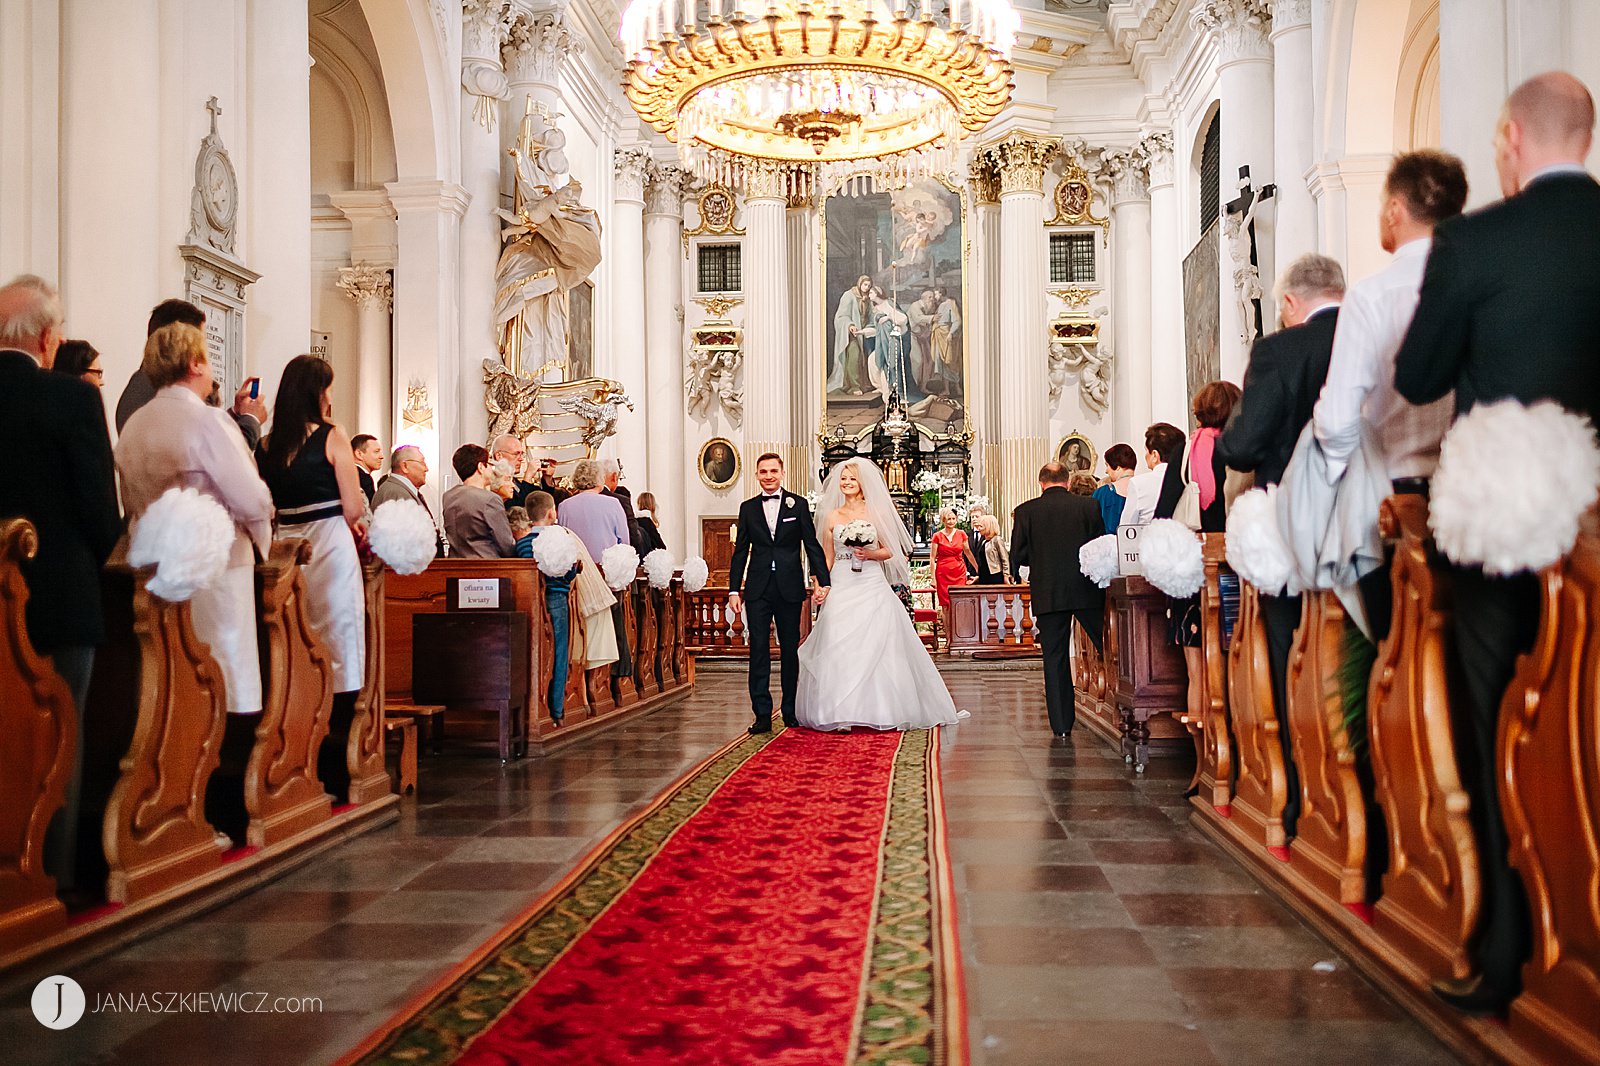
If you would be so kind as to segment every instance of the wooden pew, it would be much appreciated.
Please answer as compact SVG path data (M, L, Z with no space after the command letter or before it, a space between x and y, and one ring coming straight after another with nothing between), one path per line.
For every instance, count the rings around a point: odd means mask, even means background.
M36 652L27 635L23 617L28 591L19 566L34 557L39 547L36 529L24 519L0 520L0 631L4 632L0 663L0 731L5 739L0 745L0 956L67 927L67 912L55 894L55 879L43 871L43 852L46 830L63 803L76 745L76 712L69 689L48 660Z
M1377 803L1383 813L1388 839L1388 864L1374 916L1376 930L1393 949L1415 983L1467 977L1472 967L1466 946L1482 907L1479 867L1468 811L1470 805L1457 769L1451 720L1450 631L1452 604L1448 573L1436 562L1427 525L1427 503L1421 496L1392 496L1383 505L1379 526L1394 549L1392 564L1393 610L1390 634L1380 646L1368 695L1369 739Z
M1105 737L1119 738L1118 720L1114 702L1110 697L1106 659L1100 654L1082 626L1074 620L1071 647L1073 670L1075 709L1078 717Z
M1221 576L1225 566L1225 534L1210 533L1202 535L1205 576L1200 596L1203 674L1199 756L1196 777L1196 804L1207 804L1222 817L1230 817L1233 792L1233 746L1228 709L1226 671L1227 659L1224 649L1221 584Z
M274 541L268 560L257 565L257 587L263 690L263 708L254 746L245 773L245 804L250 816L248 843L258 847L288 839L330 818L331 801L317 775L318 750L328 732L332 709L333 686L331 658L311 627L307 609L304 570L312 549L307 540Z
M628 658L632 667L632 673L610 677L609 681L612 699L616 706L624 708L637 704L640 698L637 686L638 658L637 621L637 606L635 601L634 590L641 580L636 575L635 582L620 590L613 590L622 613L622 632L629 645Z
M384 702L384 565L375 557L364 565L366 666L361 693L357 699L347 747L350 781L348 803L357 806L377 800L393 793L385 759Z
M1337 597L1329 591L1304 595L1302 617L1289 658L1288 683L1289 705L1284 715L1300 777L1302 808L1291 850L1294 875L1306 878L1317 897L1329 907L1345 906L1364 919L1369 915L1366 872L1368 812L1356 768L1356 756L1344 724L1339 680L1346 629L1352 626Z
M1237 775L1229 825L1257 846L1273 849L1277 857L1287 860L1286 836L1282 818L1288 795L1288 781L1278 734L1280 723L1273 700L1266 639L1257 590L1245 583L1241 591L1240 613L1229 649L1227 694L1234 737L1237 743Z
M635 650L635 688L643 698L648 698L659 694L661 690L659 675L659 651L657 593L646 581L637 581L634 586Z
M1549 1062L1600 1064L1600 617L1600 514L1592 508L1585 518L1574 553L1542 574L1542 618L1535 646L1522 660L1501 709L1498 743L1500 792L1509 835L1511 860L1526 887L1533 921L1535 950L1523 970L1523 991L1510 1010L1512 1036Z
M1125 761L1132 763L1136 772L1143 772L1153 748L1163 751L1181 751L1190 748L1184 728L1176 721L1186 708L1187 670L1182 651L1169 640L1165 616L1169 598L1141 577L1116 577L1108 590L1106 610L1108 673L1119 723L1120 743Z

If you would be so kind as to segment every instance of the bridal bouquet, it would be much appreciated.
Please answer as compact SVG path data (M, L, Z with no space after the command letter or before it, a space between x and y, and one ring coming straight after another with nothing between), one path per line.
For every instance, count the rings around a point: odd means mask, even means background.
M843 543L854 550L869 547L877 543L877 531L872 522L857 520L844 525L842 532ZM858 553L852 551L852 571L861 572L863 568L863 562Z

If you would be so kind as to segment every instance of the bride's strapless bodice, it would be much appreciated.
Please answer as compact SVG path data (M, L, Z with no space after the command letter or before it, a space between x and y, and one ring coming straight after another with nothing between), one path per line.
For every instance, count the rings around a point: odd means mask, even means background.
M878 560L860 560L862 568L859 572L855 571L853 561L850 554L855 549L845 544L844 525L835 525L833 532L835 562L830 572L831 580L836 584L843 578L847 579L867 576L882 577L882 562Z

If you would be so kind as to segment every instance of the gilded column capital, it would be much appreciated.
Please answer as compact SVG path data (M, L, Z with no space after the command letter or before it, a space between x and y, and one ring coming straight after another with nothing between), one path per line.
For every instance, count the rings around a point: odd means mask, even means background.
M1194 12L1193 21L1197 28L1212 35L1218 43L1220 61L1224 64L1241 61L1270 59L1271 51L1268 36L1272 23L1272 13L1267 0L1204 0Z
M1061 150L1058 140L1019 131L1014 131L985 149L982 154L997 176L1001 196L1013 193L1030 193L1042 196L1045 171Z
M787 204L790 191L788 166L781 162L765 159L754 159L746 162L743 172L746 201L765 200L781 200Z
M992 163L985 153L979 152L974 154L969 166L969 183L972 190L974 202L978 205L994 205L998 203L1000 192L999 176Z
M390 267L378 264L363 262L341 269L336 283L339 289L360 308L379 307L386 312L392 311L393 293L393 283Z

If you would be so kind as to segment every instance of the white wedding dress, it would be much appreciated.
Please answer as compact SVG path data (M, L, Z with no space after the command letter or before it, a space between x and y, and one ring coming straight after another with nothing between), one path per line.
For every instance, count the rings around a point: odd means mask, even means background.
M811 631L800 649L796 715L799 724L815 730L836 731L859 727L881 730L903 730L955 724L967 712L958 712L941 677L878 561L863 561L861 571L856 573L842 540L842 527L834 528L835 565L832 570L830 592Z

